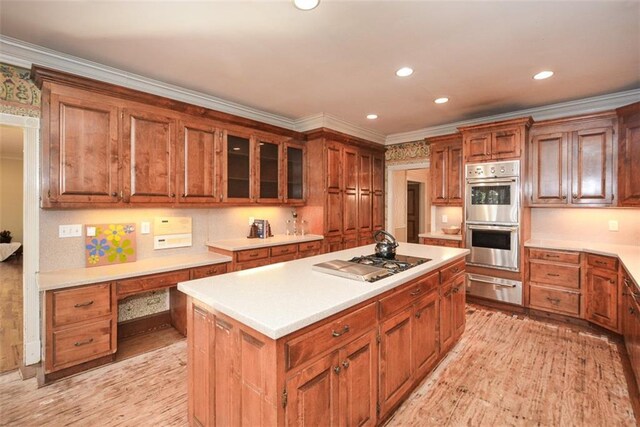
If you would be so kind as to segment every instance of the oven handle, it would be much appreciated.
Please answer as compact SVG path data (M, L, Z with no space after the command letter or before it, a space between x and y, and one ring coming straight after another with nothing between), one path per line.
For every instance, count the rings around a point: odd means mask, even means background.
M489 230L504 231L508 231L513 232L518 230L518 226L495 226L481 225L477 225L467 224L467 229L472 230Z
M518 287L514 284L515 285L507 284L502 284L489 280L477 278L469 278L470 281L474 281L479 282L486 283L490 284L494 286L509 288L515 288Z
M516 178L507 179L501 178L488 178L482 179L474 178L472 179L467 179L467 184L480 184L487 185L499 183L511 184L517 182Z

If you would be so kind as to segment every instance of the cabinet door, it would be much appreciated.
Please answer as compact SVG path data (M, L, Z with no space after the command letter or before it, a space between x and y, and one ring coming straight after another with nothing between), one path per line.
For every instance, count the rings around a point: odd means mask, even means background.
M213 127L198 123L189 123L181 122L179 131L176 150L179 199L180 203L213 203L222 201L222 193L219 189L220 172L221 143L219 137L220 132Z
M342 166L343 176L343 222L343 234L349 240L357 239L356 235L358 230L358 153L355 149L344 148L343 162Z
M126 198L132 203L147 203L158 202L169 203L175 201L176 197L175 190L175 120L169 117L144 111L124 110L123 138L125 158L124 164L125 170L123 186Z
M189 407L189 414L190 424L203 426L214 425L214 405L210 404L214 393L213 385L211 381L215 367L213 362L214 340L214 330L210 316L206 311L194 306L190 311L188 321L188 363Z
M256 148L257 154L257 162L256 160L257 169L256 173L257 179L257 191L259 203L278 203L282 202L284 197L281 185L282 185L282 148L280 143L272 141L267 141L263 139L258 139Z
M366 235L369 239L372 229L372 157L370 153L364 152L360 152L358 155L358 230L361 235Z
M333 352L298 373L286 381L286 389L288 400L285 409L285 423L289 426L338 426L340 422L338 409L339 397L339 373L342 368L339 364L338 353Z
M618 314L617 310L618 300L618 287L617 272L613 271L595 268L589 268L587 274L587 306L586 311L587 319L604 327L614 330L618 330Z
M381 416L385 415L388 410L395 404L410 387L413 369L412 365L411 344L412 335L411 331L413 308L410 306L382 323L381 328L379 383L379 400L381 407Z
M449 349L453 343L454 337L453 312L453 281L451 281L441 287L440 292L441 292L440 301L440 323L439 327L440 349L441 354Z
M613 200L613 128L597 128L578 131L573 133L572 162L572 204L593 204L602 205L611 204Z
M358 152L358 167L357 171L358 175L358 187L359 191L364 192L372 192L372 155L367 152Z
M490 132L485 133L467 135L464 140L464 152L466 162L478 162L488 160L491 158L491 154L492 136Z
M460 144L449 146L448 154L447 189L448 204L452 206L462 206L463 190L463 162L462 145Z
M231 203L250 203L255 201L254 180L255 176L254 171L254 143L249 135L236 132L224 131L223 136L223 153L224 157L223 166L223 177L224 201Z
M412 348L411 352L414 358L413 364L415 368L417 376L420 376L431 369L437 360L439 352L439 344L438 327L439 321L438 316L439 300L438 291L434 290L415 304L412 332L413 333Z
M375 192L384 192L385 169L384 168L384 158L378 154L374 154L372 157L372 190Z
M491 158L495 160L518 158L520 157L521 133L519 129L515 128L494 132L492 133L491 142Z
M360 192L358 199L358 228L360 233L363 234L371 235L372 229L372 194L368 192Z
M619 174L618 178L619 184L619 202L621 206L640 206L640 102L618 109L619 119Z
M329 142L326 148L326 169L325 173L326 181L326 187L328 191L339 191L343 189L342 184L342 148L340 144Z
M384 194L376 192L372 196L372 229L374 230L385 229L385 205Z
M567 205L567 194L568 170L568 133L557 132L559 133L542 134L534 136L531 143L532 167L531 175L532 177L532 191L531 204L536 205Z
M345 427L358 426L374 426L376 422L377 380L377 371L378 358L376 340L376 331L374 330L351 343L339 351L339 359L341 370L340 375L340 414L342 419L340 425Z
M285 160L285 171L284 176L286 177L285 196L285 203L305 202L305 192L304 185L306 178L305 165L306 149L304 146L291 143L286 143L284 152Z
M432 205L447 205L448 201L448 172L449 150L448 146L441 146L435 145L432 147L431 158L431 163L430 167L431 171L432 189L432 196L431 201Z
M118 169L119 160L118 125L118 111L115 106L92 99L78 99L52 94L51 99L50 129L48 153L48 158L43 159L43 165L49 164L49 170L43 170L43 189L49 192L43 200L55 203L116 203L120 201L119 195L121 190Z
M466 298L465 275L460 275L454 282L452 290L452 297L453 311L452 315L454 335L454 340L456 340L463 334L466 323Z

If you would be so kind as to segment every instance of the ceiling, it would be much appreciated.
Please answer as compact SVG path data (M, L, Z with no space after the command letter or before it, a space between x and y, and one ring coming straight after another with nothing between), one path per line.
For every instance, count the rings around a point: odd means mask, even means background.
M324 113L382 134L388 135L523 109L633 89L640 87L640 1L322 1L318 8L308 12L299 11L288 1L60 1L0 0L0 31L3 35L292 119ZM396 69L410 65L416 72L404 80L395 76ZM552 79L533 81L532 74L548 69L556 72ZM445 95L451 102L437 106L432 100ZM364 117L371 112L380 116L373 122Z
M14 126L0 125L0 158L23 159L23 132L22 128Z

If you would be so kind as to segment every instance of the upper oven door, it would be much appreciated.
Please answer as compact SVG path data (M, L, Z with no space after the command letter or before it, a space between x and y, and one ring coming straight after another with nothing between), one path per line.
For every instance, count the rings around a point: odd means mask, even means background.
M517 224L519 221L519 178L487 178L485 179L468 179L466 191L466 222L472 222L510 224Z

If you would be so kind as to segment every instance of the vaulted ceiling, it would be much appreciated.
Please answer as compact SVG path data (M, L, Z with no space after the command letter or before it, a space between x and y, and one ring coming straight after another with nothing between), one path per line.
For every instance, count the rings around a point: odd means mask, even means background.
M505 112L632 89L640 87L640 1L322 1L318 8L307 12L296 10L290 1L0 1L0 32L7 36L292 119L325 113L386 135ZM556 74L548 80L536 81L531 78L537 71L552 69ZM416 72L404 80L395 76L395 70L410 65ZM441 95L451 98L447 104L437 105L432 101ZM380 117L372 122L364 117L373 112Z

